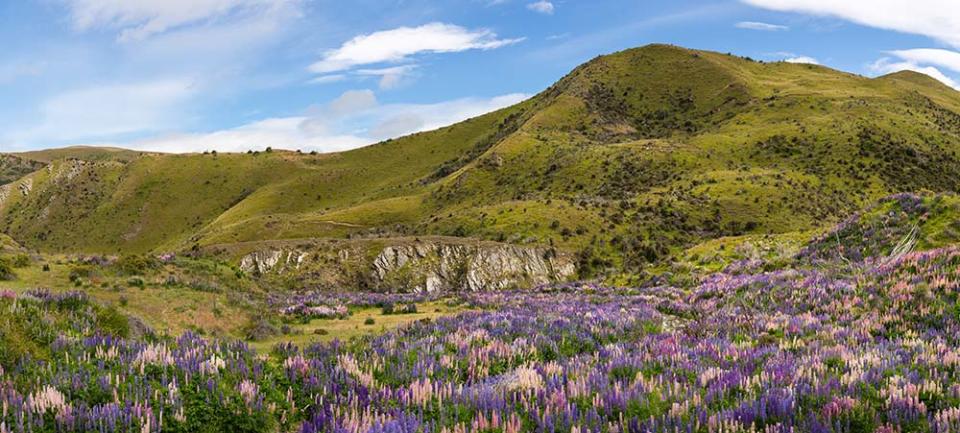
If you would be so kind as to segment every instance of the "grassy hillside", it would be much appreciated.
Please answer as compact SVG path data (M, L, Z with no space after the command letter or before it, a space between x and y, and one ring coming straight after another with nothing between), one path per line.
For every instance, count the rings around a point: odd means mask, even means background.
M812 65L758 62L734 56L653 44L593 59L527 102L435 131L417 134L348 152L315 156L281 151L226 155L145 155L130 159L86 157L86 162L53 158L50 167L9 185L0 197L0 229L28 248L58 251L115 252L170 251L209 245L274 239L388 237L419 235L469 236L514 243L549 244L578 253L584 277L611 268L639 269L704 241L725 237L779 234L821 229L876 199L901 191L956 191L960 185L960 94L925 76L907 72L871 79Z
M0 154L0 185L8 184L45 166L43 162L20 157L15 155L7 154Z
M107 161L111 160L115 161L128 162L141 156L154 153L107 147L77 146L70 147L13 153L12 155L25 159L47 163L63 159L77 159L89 161Z

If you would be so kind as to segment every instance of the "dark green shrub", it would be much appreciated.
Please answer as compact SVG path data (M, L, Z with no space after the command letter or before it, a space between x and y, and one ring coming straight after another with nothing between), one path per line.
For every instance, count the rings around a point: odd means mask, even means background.
M6 258L0 256L0 280L12 280L16 278L16 276L13 270L13 266L11 262Z
M31 261L30 256L26 254L19 254L14 256L12 260L12 266L16 268L24 268L29 266Z
M279 330L268 320L262 317L257 317L247 324L242 331L245 338L249 341L262 341L279 334Z
M85 278L89 278L94 275L94 270L91 266L83 265L78 265L72 267L68 275L69 281L76 283L80 280Z
M382 307L382 315L408 314L416 314L418 311L417 307L415 303L409 303L405 304L387 304Z
M156 269L160 267L160 262L153 257L142 255L126 255L118 259L115 265L120 272L126 275L143 275L148 271Z
M99 328L103 333L119 337L128 337L130 332L130 327L128 318L114 307L110 306L100 311L97 316L97 323Z

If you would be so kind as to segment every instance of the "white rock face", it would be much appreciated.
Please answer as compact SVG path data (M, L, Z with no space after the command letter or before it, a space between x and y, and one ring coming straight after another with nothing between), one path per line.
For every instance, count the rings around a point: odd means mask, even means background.
M500 290L515 287L524 287L564 280L575 274L576 269L572 259L564 254L556 254L545 248L524 247L506 244L482 243L456 243L430 241L384 246L372 261L360 265L367 267L370 276L376 285L386 289L419 291ZM251 253L241 260L241 268L245 271L256 275L277 274L299 270L308 254L301 251L269 250ZM323 265L344 267L356 254L341 249L337 255L340 263Z
M22 181L19 185L19 190L23 196L28 196L32 192L33 186L33 180L29 178Z
M12 184L8 184L0 186L0 207L4 204L6 200L9 196L12 186Z
M260 251L249 254L241 260L240 266L243 271L257 275L263 275L273 271L280 274L288 270L298 270L306 254L301 252L295 251L270 250L268 251Z

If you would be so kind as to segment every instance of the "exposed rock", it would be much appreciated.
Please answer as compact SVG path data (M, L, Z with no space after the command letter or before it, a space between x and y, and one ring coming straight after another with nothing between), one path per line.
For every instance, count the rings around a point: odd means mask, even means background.
M23 158L13 155L0 153L0 185L10 184L44 167L44 163Z
M51 175L51 181L61 184L71 181L83 172L91 163L81 160L71 159L59 164L48 166L48 171Z
M18 187L22 195L25 196L29 195L33 188L33 180L28 178L21 182Z
M378 246L372 251L351 251L352 246L327 246L329 254L311 254L301 249L271 249L252 252L241 259L240 267L246 272L259 276L322 272L346 275L359 272L370 288L385 290L418 291L495 290L529 286L568 279L576 270L572 258L551 249L485 242L443 241L432 240L415 242L401 242ZM329 248L336 249L335 254Z
M11 184L8 184L0 186L0 207L4 204L6 200L9 196L11 189Z
M269 250L271 251L259 251L246 255L241 261L240 266L243 271L257 275L263 275L273 271L280 274L289 269L298 270L306 254L296 251Z

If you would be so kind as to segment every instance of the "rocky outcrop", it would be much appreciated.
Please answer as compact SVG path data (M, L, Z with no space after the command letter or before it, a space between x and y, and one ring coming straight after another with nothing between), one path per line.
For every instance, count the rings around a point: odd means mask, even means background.
M269 251L257 251L249 254L241 259L240 267L244 272L251 273L255 275L264 275L273 271L277 273L282 273L289 270L298 270L306 253L295 251L267 250Z
M529 287L534 285L570 279L576 271L572 256L546 248L484 242L430 240L430 241L386 243L364 246L337 244L313 247L311 251L301 246L292 249L274 248L255 251L241 257L240 266L245 272L262 277L316 274L351 276L352 280L341 280L341 284L355 282L371 289L405 291L457 291L462 290L479 291Z
M20 193L24 196L28 196L33 188L33 180L28 178L22 181L18 186Z
M416 289L430 291L463 289L475 291L504 289L517 286L545 283L571 276L575 270L571 261L555 259L550 250L501 244L489 245L460 245L422 243L414 245L388 246L373 261L373 271L379 280L388 282L393 274L411 274Z
M0 185L4 185L12 183L21 178L43 168L45 164L41 162L31 160L8 154L0 154Z

